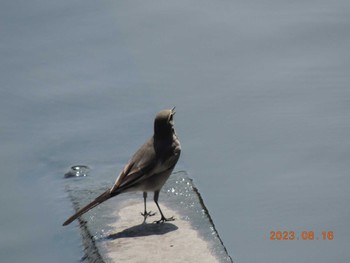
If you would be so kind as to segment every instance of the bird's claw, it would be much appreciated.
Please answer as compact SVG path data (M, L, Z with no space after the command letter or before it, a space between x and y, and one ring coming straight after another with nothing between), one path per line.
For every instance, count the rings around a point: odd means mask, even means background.
M141 211L141 215L145 218L143 219L146 220L146 218L150 216L154 216L156 213L149 211L151 212L146 212L146 210L143 214Z
M169 218L167 218L163 217L159 220L154 221L154 223L158 223L156 224L163 223L169 221L174 221L175 219L173 216Z

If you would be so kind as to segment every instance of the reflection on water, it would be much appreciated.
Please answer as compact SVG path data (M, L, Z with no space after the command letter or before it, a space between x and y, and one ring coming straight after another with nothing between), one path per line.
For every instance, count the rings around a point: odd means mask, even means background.
M77 262L82 255L79 233L76 228L62 228L61 223L72 211L65 189L65 181L62 177L72 165L84 163L90 167L95 179L88 176L83 179L98 181L100 186L113 182L119 171L137 148L152 134L154 114L161 109L177 105L177 131L183 145L183 153L177 169L189 171L200 191L221 238L234 260L248 262L312 262L349 262L349 200L349 126L348 116L350 101L349 53L350 39L348 32L350 3L344 0L326 1L234 1L173 1L103 2L87 1L81 2L62 1L55 3L37 0L19 4L15 1L2 1L0 12L1 57L0 68L0 126L2 180L0 193L1 215L0 257L3 262ZM326 242L272 242L268 240L270 231L333 231L336 239Z
M84 177L88 175L90 168L88 166L84 165L75 165L70 168L70 169L67 173L66 172L64 176L65 178L80 177Z

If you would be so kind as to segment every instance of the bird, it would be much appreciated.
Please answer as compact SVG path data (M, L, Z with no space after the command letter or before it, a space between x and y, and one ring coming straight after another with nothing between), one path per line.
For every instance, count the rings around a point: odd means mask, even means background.
M147 212L146 207L147 192L154 192L154 201L160 213L161 217L156 223L162 223L175 220L174 217L166 218L163 213L158 203L159 194L161 189L171 174L180 157L181 149L181 145L174 128L174 124L175 106L171 109L166 109L159 112L156 116L154 122L154 135L142 145L131 158L120 173L112 187L107 190L93 200L93 201L82 208L64 222L62 226L66 226L93 208L111 198L123 193L141 191L143 192L144 206L144 212L140 214L144 217L144 223L147 217L155 215L155 213Z

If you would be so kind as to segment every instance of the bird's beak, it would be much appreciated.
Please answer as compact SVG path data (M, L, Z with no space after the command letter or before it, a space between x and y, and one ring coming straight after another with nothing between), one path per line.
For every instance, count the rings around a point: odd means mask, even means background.
M175 109L177 107L173 107L171 110L173 116L176 112Z

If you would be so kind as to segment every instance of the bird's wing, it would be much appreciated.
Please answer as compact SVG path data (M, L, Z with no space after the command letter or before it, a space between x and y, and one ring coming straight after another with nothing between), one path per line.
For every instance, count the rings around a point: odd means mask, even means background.
M117 194L124 190L129 188L138 183L149 178L151 176L155 174L161 173L168 170L172 170L176 164L179 158L181 152L180 148L174 149L174 153L169 155L165 160L161 158L157 157L153 138L149 139L133 156L121 172L110 190L111 195Z
M153 137L139 149L130 160L121 172L110 190L110 193L114 193L122 188L128 188L141 180L146 179L148 174L152 174L151 171L155 169L157 165L157 160L156 155L153 144Z

